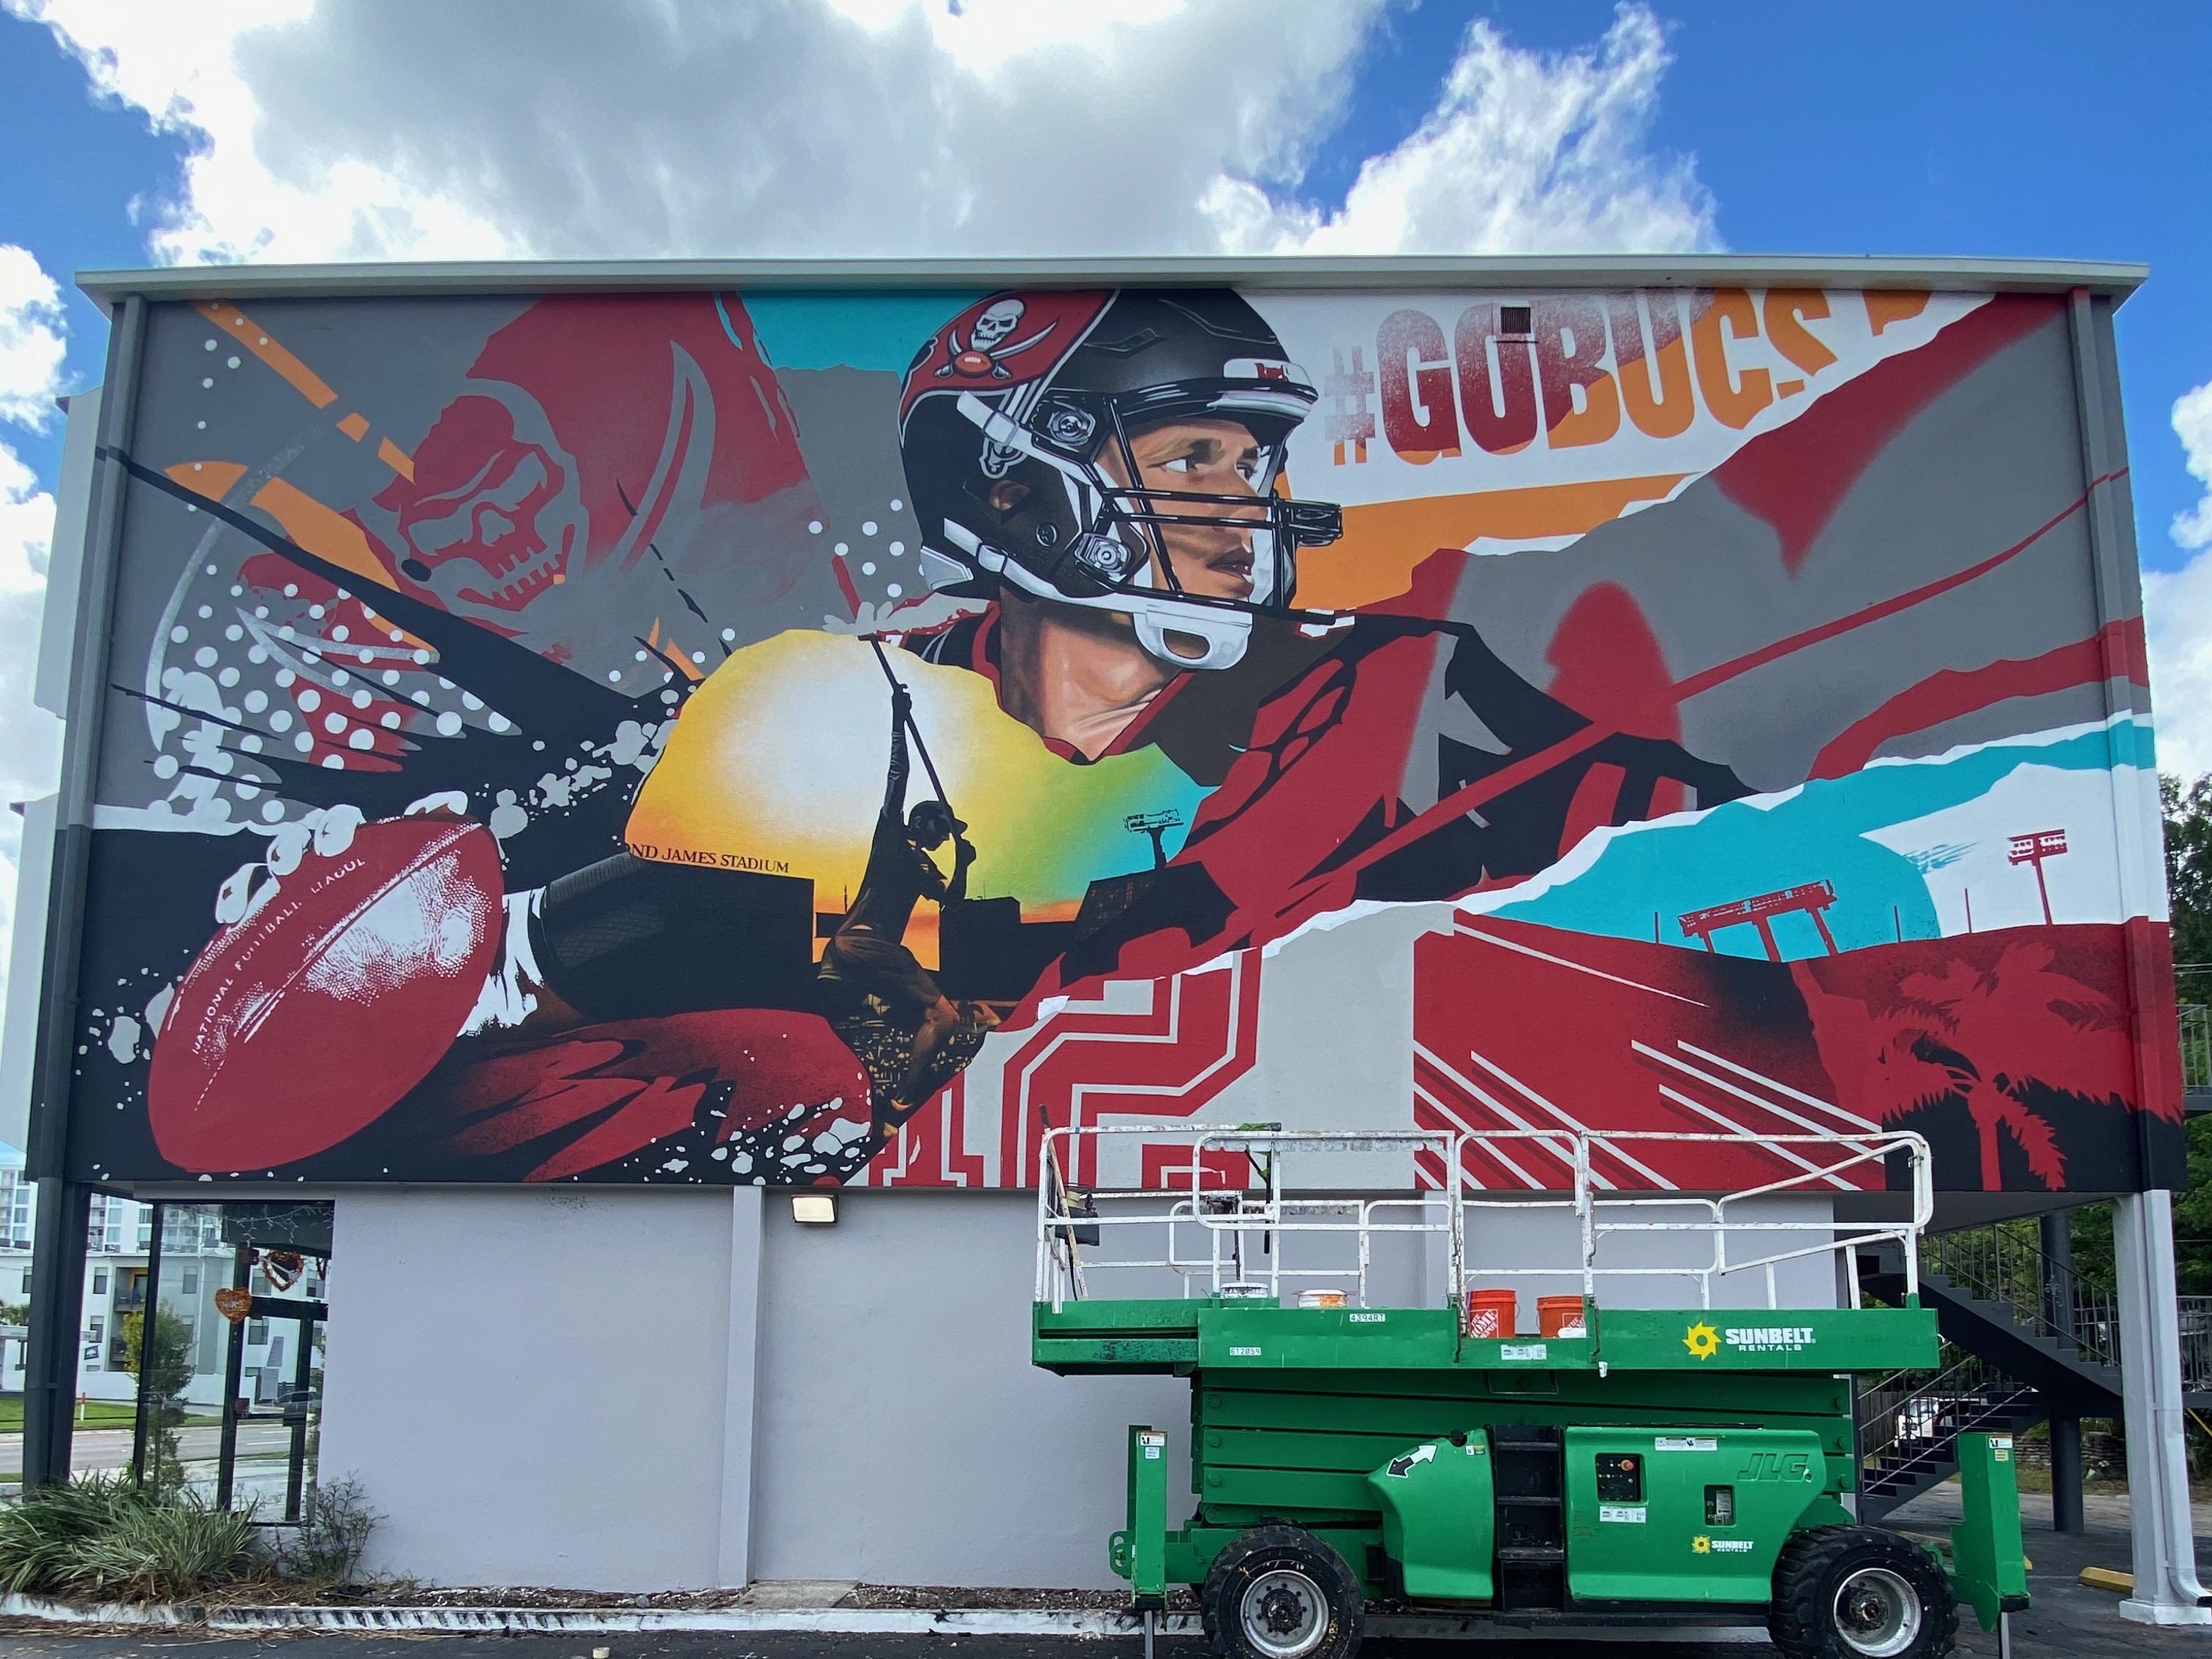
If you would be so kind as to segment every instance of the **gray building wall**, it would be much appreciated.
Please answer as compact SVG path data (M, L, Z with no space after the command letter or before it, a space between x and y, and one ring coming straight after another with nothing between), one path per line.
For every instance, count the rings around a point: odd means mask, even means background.
M373 1537L370 1565L432 1582L643 1590L720 1583L726 1397L728 1394L732 1204L728 1192L636 1190L347 1189L337 1200L321 1461L324 1480L357 1473L383 1520Z
M357 1473L380 1515L369 1565L434 1583L501 1583L638 1591L794 1578L1095 1588L1113 1586L1104 1542L1121 1518L1125 1425L1149 1422L1170 1432L1171 1457L1187 1468L1188 1389L1170 1377L1057 1379L1028 1363L1035 1196L1012 1193L841 1193L834 1227L799 1227L787 1194L741 1190L465 1189L342 1189L337 1198L322 1453L325 1479ZM1177 1521L1193 1498L1170 1495Z
M797 1227L783 1195L766 1200L752 1557L755 1577L1112 1588L1105 1539L1123 1521L1126 1425L1146 1423L1169 1432L1169 1457L1188 1470L1188 1384L1160 1376L1056 1378L1029 1364L1036 1205L1032 1193L841 1194L836 1227ZM1170 1490L1171 1525L1193 1505L1188 1490Z

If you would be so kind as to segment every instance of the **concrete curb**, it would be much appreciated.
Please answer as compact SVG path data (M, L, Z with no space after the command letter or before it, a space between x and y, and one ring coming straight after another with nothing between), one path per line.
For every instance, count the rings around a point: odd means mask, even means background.
M204 1628L211 1632L317 1630L336 1632L573 1633L663 1632L813 1632L830 1634L969 1634L1097 1638L1137 1636L1143 1627L1138 1615L1117 1611L970 1609L755 1608L612 1610L421 1607L206 1607L191 1604L86 1605L13 1594L0 1598L0 1615L67 1624ZM1589 1639L1597 1634L1613 1643L1684 1642L1764 1644L1765 1630L1751 1626L1555 1629L1502 1626L1486 1619L1378 1614L1367 1620L1371 1635L1465 1639ZM1172 1613L1161 1618L1157 1630L1163 1636L1198 1636L1203 1632L1194 1613Z

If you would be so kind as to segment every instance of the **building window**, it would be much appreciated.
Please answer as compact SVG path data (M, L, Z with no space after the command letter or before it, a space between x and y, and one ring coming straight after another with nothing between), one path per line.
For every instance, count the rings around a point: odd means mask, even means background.
M246 1341L249 1346L265 1345L268 1340L268 1322L264 1319L254 1319L248 1322Z
M104 1340L105 1322L102 1318L95 1317L89 1322L88 1332L86 1340L88 1345L96 1346Z
M187 1296L198 1295L198 1273L195 1271L186 1271L181 1276L181 1294Z
M33 1291L33 1273L27 1268L22 1273L21 1291L22 1295L28 1297Z
M93 1292L96 1295L105 1295L108 1289L108 1274L105 1270L94 1272L93 1285Z

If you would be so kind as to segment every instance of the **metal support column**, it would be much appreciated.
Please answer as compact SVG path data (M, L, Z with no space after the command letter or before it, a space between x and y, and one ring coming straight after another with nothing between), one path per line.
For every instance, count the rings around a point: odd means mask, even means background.
M246 1322L241 1319L229 1322L223 1387L215 1506L221 1510L229 1510L233 1504L237 1440L239 1391L241 1383ZM252 1250L243 1243L236 1249L231 1288L247 1288Z
M2186 1465L2170 1191L2157 1188L2115 1199L2114 1228L2135 1588L2119 1608L2124 1619L2160 1625L2212 1624L2212 1604L2196 1571Z
M70 1476L91 1188L47 1176L38 1180L33 1261L33 1291L29 1317L26 1363L22 1480L26 1486L65 1484Z
M2039 1219L2045 1319L2062 1350L2072 1351L2076 1346L2069 1210L2046 1212ZM2048 1421L2053 1532L2080 1534L2084 1529L2081 1425L2079 1418L2055 1409Z
M2052 1483L2051 1499L2052 1528L2055 1533L2079 1534L2084 1532L2082 1440L2080 1418L2055 1415L2049 1419L2048 1430Z
M143 1488L146 1480L149 1438L157 1432L154 1420L157 1399L153 1389L158 1335L162 1246L167 1206L159 1201L151 1206L149 1267L144 1285L138 1358L138 1377L131 1471L133 1485ZM163 1473L157 1455L155 1462L157 1486Z
M117 565L121 538L126 474L111 463L97 469L78 585L46 933L26 1167L37 1192L33 1294L27 1357L23 1481L26 1486L65 1483L70 1473L89 1188L66 1182L70 1097L76 1055L81 935ZM99 432L102 445L126 449L131 440L147 307L134 295L118 307L112 321Z

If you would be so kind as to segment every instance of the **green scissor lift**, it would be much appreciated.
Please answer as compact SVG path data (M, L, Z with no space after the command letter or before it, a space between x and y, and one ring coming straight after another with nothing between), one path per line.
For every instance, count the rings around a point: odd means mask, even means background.
M2009 1438L1964 1436L1966 1516L1946 1560L1898 1534L1858 1525L1843 1500L1857 1485L1850 1375L1933 1367L1939 1350L1935 1312L1917 1307L1617 1307L1586 1292L1580 1335L1468 1335L1463 1317L1465 1210L1486 1200L1449 1189L1425 1201L1285 1195L1281 1170L1289 1152L1404 1151L1421 1136L1327 1136L1180 1127L1055 1132L1042 1202L1033 1362L1060 1375L1165 1373L1190 1379L1190 1519L1170 1530L1167 1437L1150 1425L1129 1429L1127 1516L1109 1553L1141 1612L1157 1613L1172 1584L1194 1585L1215 1652L1249 1659L1338 1659L1358 1647L1368 1602L1514 1625L1765 1625L1788 1659L1922 1659L1952 1649L1960 1600L1990 1629L2027 1603ZM1911 1238L1925 1216L1925 1147L1910 1136L1820 1137L1828 1172L1917 1158L1919 1205L1909 1221L1863 1227L1789 1223L1820 1236L1814 1247L1686 1274L1706 1286L1788 1260L1843 1251L1875 1237ZM1649 1217L1588 1179L1601 1137L1568 1151L1577 1191L1551 1204L1579 1219L1585 1290L1613 1273L1679 1278L1680 1271L1599 1267L1609 1234L1700 1231ZM1192 1148L1185 1196L1079 1187L1084 1139L1127 1134ZM1383 1306L1369 1303L1370 1245L1389 1231L1425 1233L1447 1267L1450 1306ZM1118 1298L1093 1293L1113 1266L1171 1274L1200 1294ZM1224 1149L1243 1151L1260 1174L1260 1196L1203 1189ZM1128 1229L1168 1228L1165 1255L1119 1261L1103 1241ZM1740 1194L1676 1201L1714 1216L1713 1236L1787 1230L1732 1218ZM1344 1281L1344 1306L1283 1305L1299 1279ZM1285 1262L1314 1234L1358 1263L1303 1270ZM1443 1169L1463 1169L1462 1136L1433 1137ZM1379 1219L1389 1206L1420 1211L1419 1221ZM1183 1260L1176 1231L1206 1246Z

